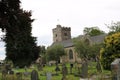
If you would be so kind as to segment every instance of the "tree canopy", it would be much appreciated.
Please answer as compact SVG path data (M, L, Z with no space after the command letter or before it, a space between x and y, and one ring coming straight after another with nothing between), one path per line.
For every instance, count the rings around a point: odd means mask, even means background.
M36 38L34 37L32 37L31 31L32 29L31 24L33 21L33 19L31 19L31 11L26 11L20 8L20 1L18 0L4 0L0 1L0 27L2 30L2 31L6 33L5 36L4 43L5 41L6 51L6 59L12 60L12 61L15 67L16 66L22 67L27 66L28 66L32 63L31 62L35 61L38 57L39 53L39 48L37 46L36 42Z
M81 58L88 58L86 59L90 58L94 58L99 55L100 50L102 46L102 43L96 44L98 43L89 43L91 42L87 39L74 39L74 44L76 52L80 55Z
M112 33L120 32L120 22L119 21L117 22L113 22L109 25L106 26L108 27L110 31L109 34L114 34Z
M95 36L103 34L105 34L105 32L101 30L97 27L90 27L92 28L85 27L83 31L84 34L86 35Z
M61 45L54 45L50 47L47 49L47 58L49 61L52 60L59 61L60 60L60 56L61 58L64 54L65 56L65 51L63 46Z
M89 51L90 47L89 43L87 43L83 40L74 39L74 44L76 52L80 55L81 58L88 58Z

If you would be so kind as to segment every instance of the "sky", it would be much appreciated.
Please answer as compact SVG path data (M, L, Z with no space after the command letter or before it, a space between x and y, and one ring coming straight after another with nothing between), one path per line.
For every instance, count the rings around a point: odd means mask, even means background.
M59 24L66 27L71 27L71 36L74 37L75 37L79 35L83 34L83 29L86 27L92 27L97 26L102 30L106 32L110 31L109 30L105 24L111 24L112 20L114 22L120 21L120 4L119 6L120 0L21 0L21 8L23 8L25 10L32 11L32 17L30 17L36 20L32 23L32 35L36 37L37 37L37 45L43 45L47 46L51 45L53 41L52 37L52 29L56 27L57 24ZM5 50L4 45L6 45L2 42L0 42L0 59L3 59L5 56Z

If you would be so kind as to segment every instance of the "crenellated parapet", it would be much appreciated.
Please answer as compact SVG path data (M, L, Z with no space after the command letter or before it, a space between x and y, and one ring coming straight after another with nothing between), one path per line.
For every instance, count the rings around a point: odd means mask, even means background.
M58 25L55 26L57 27L52 30L54 31L58 29L61 29L63 31L71 31L71 28L69 27L62 26L58 24Z
M63 25L62 30L69 31L71 31L71 28L69 27L64 27Z
M71 28L70 27L66 27L62 26L59 24L55 26L57 27L52 30L53 32L53 41L56 42L62 41L66 40L71 39Z

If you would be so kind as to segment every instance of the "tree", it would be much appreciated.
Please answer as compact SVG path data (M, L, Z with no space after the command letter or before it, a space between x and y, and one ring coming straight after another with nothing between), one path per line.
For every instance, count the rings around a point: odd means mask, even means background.
M113 34L117 32L120 32L120 22L115 22L117 23L113 22L109 25L106 25L109 29L110 30L109 34Z
M88 56L90 49L90 45L88 41L89 40L86 40L82 39L84 40L80 39L80 40L75 39L74 42L75 50L79 55L82 61L82 67L81 74L82 72L82 77L87 77L88 71ZM87 41L87 42L86 43L86 41Z
M43 55L44 56L46 52L46 50L45 46L39 46L40 50L40 55Z
M114 34L112 34L106 37L104 41L104 45L102 49L100 51L100 56L101 62L103 66L104 69L106 69L110 70L110 66L112 61L117 58L120 58L120 32Z
M97 55L98 57L101 47L102 49L103 43L89 43L91 42L87 39L77 39L75 40L74 38L74 41L75 49L82 59L83 58L89 58L89 59L91 58L95 59L96 57Z
M50 60L55 60L57 63L60 59L60 56L61 58L64 54L65 56L65 51L63 46L61 45L54 45L50 47L47 49L47 58L50 62Z
M48 47L47 52L47 58L50 62L52 60L56 61L56 69L55 70L57 75L57 71L61 70L60 69L58 66L58 61L60 60L60 56L61 58L64 54L65 56L65 51L63 46L61 45L54 45L50 47Z
M83 31L85 35L95 36L103 34L105 34L105 32L101 30L97 27L90 27L92 28L85 27Z
M35 61L38 57L39 53L39 48L37 46L36 42L36 38L31 36L31 31L32 29L31 24L33 21L33 19L31 19L31 12L29 11L25 11L22 9L20 9L20 1L18 0L3 0L1 1L0 2L0 29L1 27L2 31L6 33L5 35L5 39L4 40L6 44L5 47L6 45L6 59L12 60L12 61L15 67L16 66L22 67L27 66L28 66L32 63L31 62Z
M91 48L89 55L89 57L94 59L98 56L101 54L99 54L102 47L103 47L103 43L98 43L100 44L94 43L96 44L93 44L89 47L91 47L90 50Z
M74 41L75 51L79 54L82 61L82 73L84 74L88 74L88 59L92 59L91 58L95 59L97 55L98 56L99 55L99 51L101 47L100 44L98 44L90 43L88 39L74 39ZM87 77L87 75L83 75L83 77Z
M75 51L79 54L80 58L86 59L84 58L88 59L89 53L91 53L90 49L91 51L90 47L91 49L91 47L89 42L87 38L86 40L84 39L77 39L77 38L73 40L75 48Z

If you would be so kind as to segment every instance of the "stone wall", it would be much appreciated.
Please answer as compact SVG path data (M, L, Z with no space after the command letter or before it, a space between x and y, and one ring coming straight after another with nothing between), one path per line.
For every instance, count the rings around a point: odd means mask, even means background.
M66 56L61 57L60 62L70 62L71 63L76 62L80 62L82 60L78 57L78 53L76 53L74 47L67 47L69 48L65 48L66 54L67 52ZM69 56L70 56L69 51L72 50L73 52L73 59L70 59Z

